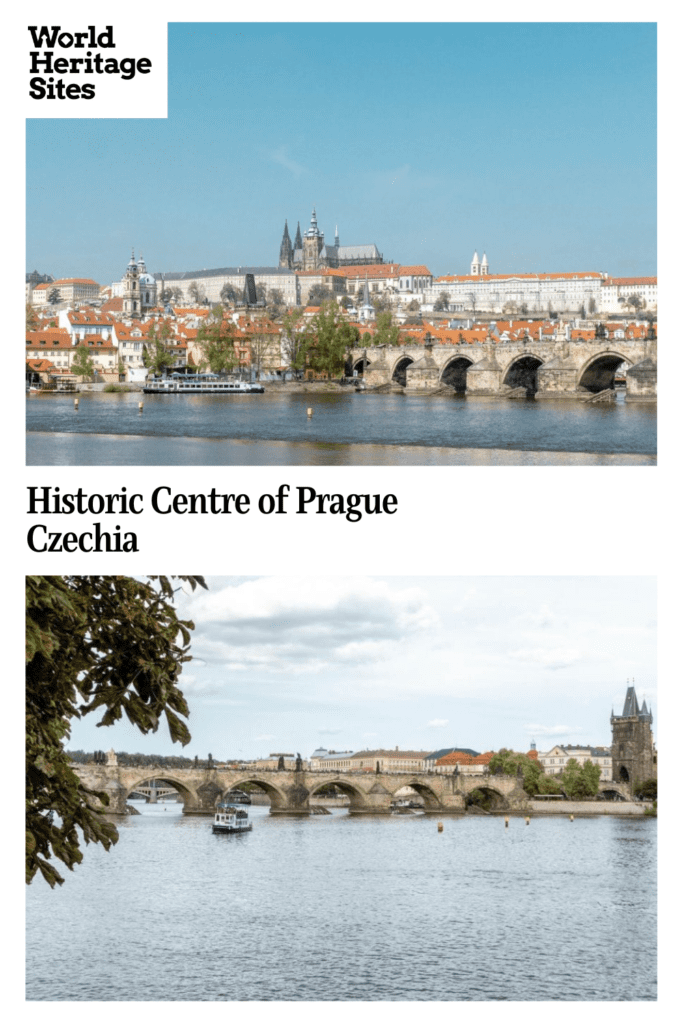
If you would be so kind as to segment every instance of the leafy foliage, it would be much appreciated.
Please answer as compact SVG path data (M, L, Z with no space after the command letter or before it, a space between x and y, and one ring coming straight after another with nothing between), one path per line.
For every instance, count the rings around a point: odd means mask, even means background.
M185 720L189 708L177 683L184 663L191 659L188 653L193 622L179 620L174 607L172 578L159 576L143 582L124 576L29 576L26 580L26 880L29 884L39 870L51 887L65 881L50 861L54 857L70 869L82 860L78 830L86 843L95 842L109 849L118 837L116 829L95 810L99 802L107 804L107 794L88 791L70 767L64 744L70 735L70 722L92 712L102 713L97 726L111 725L125 716L143 733L155 732L164 716L173 740L185 744L191 739ZM193 588L206 585L200 576L181 576Z
M538 760L530 758L525 753L518 753L503 747L498 753L494 754L489 763L490 774L521 775L524 790L530 796L542 792L553 791L545 788L541 789L541 785L546 786L539 781L544 777L544 769Z
M346 349L357 343L359 332L342 317L337 303L333 300L322 304L318 313L309 323L303 333L303 340L305 347L305 364L316 372L334 376L342 373L344 369Z
M634 786L634 796L647 800L657 800L657 778L651 778L638 783Z
M168 321L163 321L160 326L153 324L148 331L147 338L143 352L143 362L145 366L152 370L154 374L158 374L175 363L175 356L169 351L167 346L171 345L172 331Z
M211 315L205 318L197 333L197 341L200 345L203 354L212 372L221 373L229 372L237 365L239 358L236 350L234 330L232 321L223 317L223 309L220 305L213 308Z
M78 376L88 377L92 377L95 371L93 361L89 352L85 345L78 345L75 350L75 354L72 360L71 367L71 371Z
M402 341L399 326L394 324L392 314L388 311L377 313L376 322L376 329L374 337L374 345L389 345L394 346L399 344Z
M601 774L600 766L588 759L581 766L575 758L569 758L563 770L561 777L562 788L570 799L580 799L597 795Z

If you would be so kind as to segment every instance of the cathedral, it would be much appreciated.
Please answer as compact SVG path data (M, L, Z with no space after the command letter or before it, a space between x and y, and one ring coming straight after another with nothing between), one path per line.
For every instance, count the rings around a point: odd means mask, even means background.
M628 686L622 715L611 714L612 736L612 768L614 781L626 783L632 789L637 782L643 782L657 776L657 756L652 734L653 715L647 708L645 700L639 707L634 686Z
M333 245L325 245L324 235L318 228L315 207L312 213L310 225L303 238L298 223L294 244L291 240L286 220L279 255L279 266L290 270L311 271L327 268L333 268L379 264L384 263L383 258L374 244L352 245L341 246L337 227Z

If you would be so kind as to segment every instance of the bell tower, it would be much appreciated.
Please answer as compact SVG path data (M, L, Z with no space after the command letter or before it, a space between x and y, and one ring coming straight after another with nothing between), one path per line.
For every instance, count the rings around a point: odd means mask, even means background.
M324 237L318 228L315 207L312 212L310 226L303 239L303 270L317 270L319 267L319 255L323 247L324 241Z
M141 302L139 280L139 267L135 260L133 249L130 261L126 270L124 280L123 315L133 319L139 319L141 315Z
M632 791L635 784L657 776L657 756L652 737L653 714L647 709L645 700L639 707L634 686L628 686L622 715L611 714L612 738L612 764L614 781L626 783Z

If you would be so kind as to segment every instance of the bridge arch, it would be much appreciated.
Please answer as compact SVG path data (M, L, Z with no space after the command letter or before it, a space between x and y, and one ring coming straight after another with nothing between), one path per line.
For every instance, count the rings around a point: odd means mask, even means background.
M424 802L425 811L438 811L443 809L443 804L431 787L421 780L413 778L408 782L402 783L392 795L392 799L398 790L408 786L417 792Z
M465 795L465 801L468 808L472 806L477 806L487 811L500 811L508 809L509 805L507 797L493 784L488 780L477 780L477 785L472 787Z
M246 776L236 781L232 780L228 788L225 788L221 793L221 798L226 797L229 792L237 788L241 788L246 784L252 784L256 786L269 797L271 809L276 810L288 808L288 800L284 792L277 786L269 780L266 780L257 776Z
M183 781L162 770L149 772L142 774L132 783L126 779L125 794L125 802L127 803L132 793L137 791L139 787L144 787L155 781L175 789L182 799L185 809L192 810L199 808L198 794Z
M473 358L459 354L453 357L446 362L440 374L440 384L451 387L458 393L465 393L467 389L467 371L474 362Z
M310 790L309 798L328 786L333 785L344 793L349 799L349 811L352 812L366 809L367 803L364 792L357 786L353 782L335 777L333 780L323 780L313 786Z
M614 380L618 367L625 363L629 366L633 365L632 360L620 353L607 350L589 358L579 371L577 377L577 383L578 387L590 392L596 393L600 391L614 388Z
M406 386L407 380L406 370L415 360L410 356L402 355L395 363L392 373L392 380L404 387Z
M363 377L364 371L372 365L370 359L359 357L352 362L352 371L355 371L358 377Z
M502 379L504 386L513 388L526 387L528 397L533 396L538 389L537 374L539 369L543 364L543 359L531 352L526 351L513 358L503 372Z

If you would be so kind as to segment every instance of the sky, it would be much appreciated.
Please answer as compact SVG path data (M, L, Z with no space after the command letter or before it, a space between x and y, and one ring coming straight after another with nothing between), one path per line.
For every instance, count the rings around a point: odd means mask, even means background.
M474 577L273 576L267 577L207 577L209 590L177 594L179 614L194 621L191 662L184 669L179 683L189 703L192 740L185 748L172 744L163 724L157 734L145 738L129 724L97 729L95 715L74 724L68 749L96 749L206 757L252 759L274 753L300 753L306 759L319 747L340 751L399 747L427 751L456 746L482 751L502 748L547 750L556 743L610 745L610 713L622 711L628 681L633 679L639 701L646 699L657 729L656 656L656 587L654 577Z
M27 121L27 271L93 278L103 285L122 278L133 245L152 272L276 264L286 217L293 240L298 220L306 231L314 205L326 240L332 242L338 225L341 244L376 244L386 261L427 265L433 274L468 273L474 250L487 254L491 273L601 271L617 276L656 275L656 25L627 23L272 24L170 24L169 29L169 119Z

